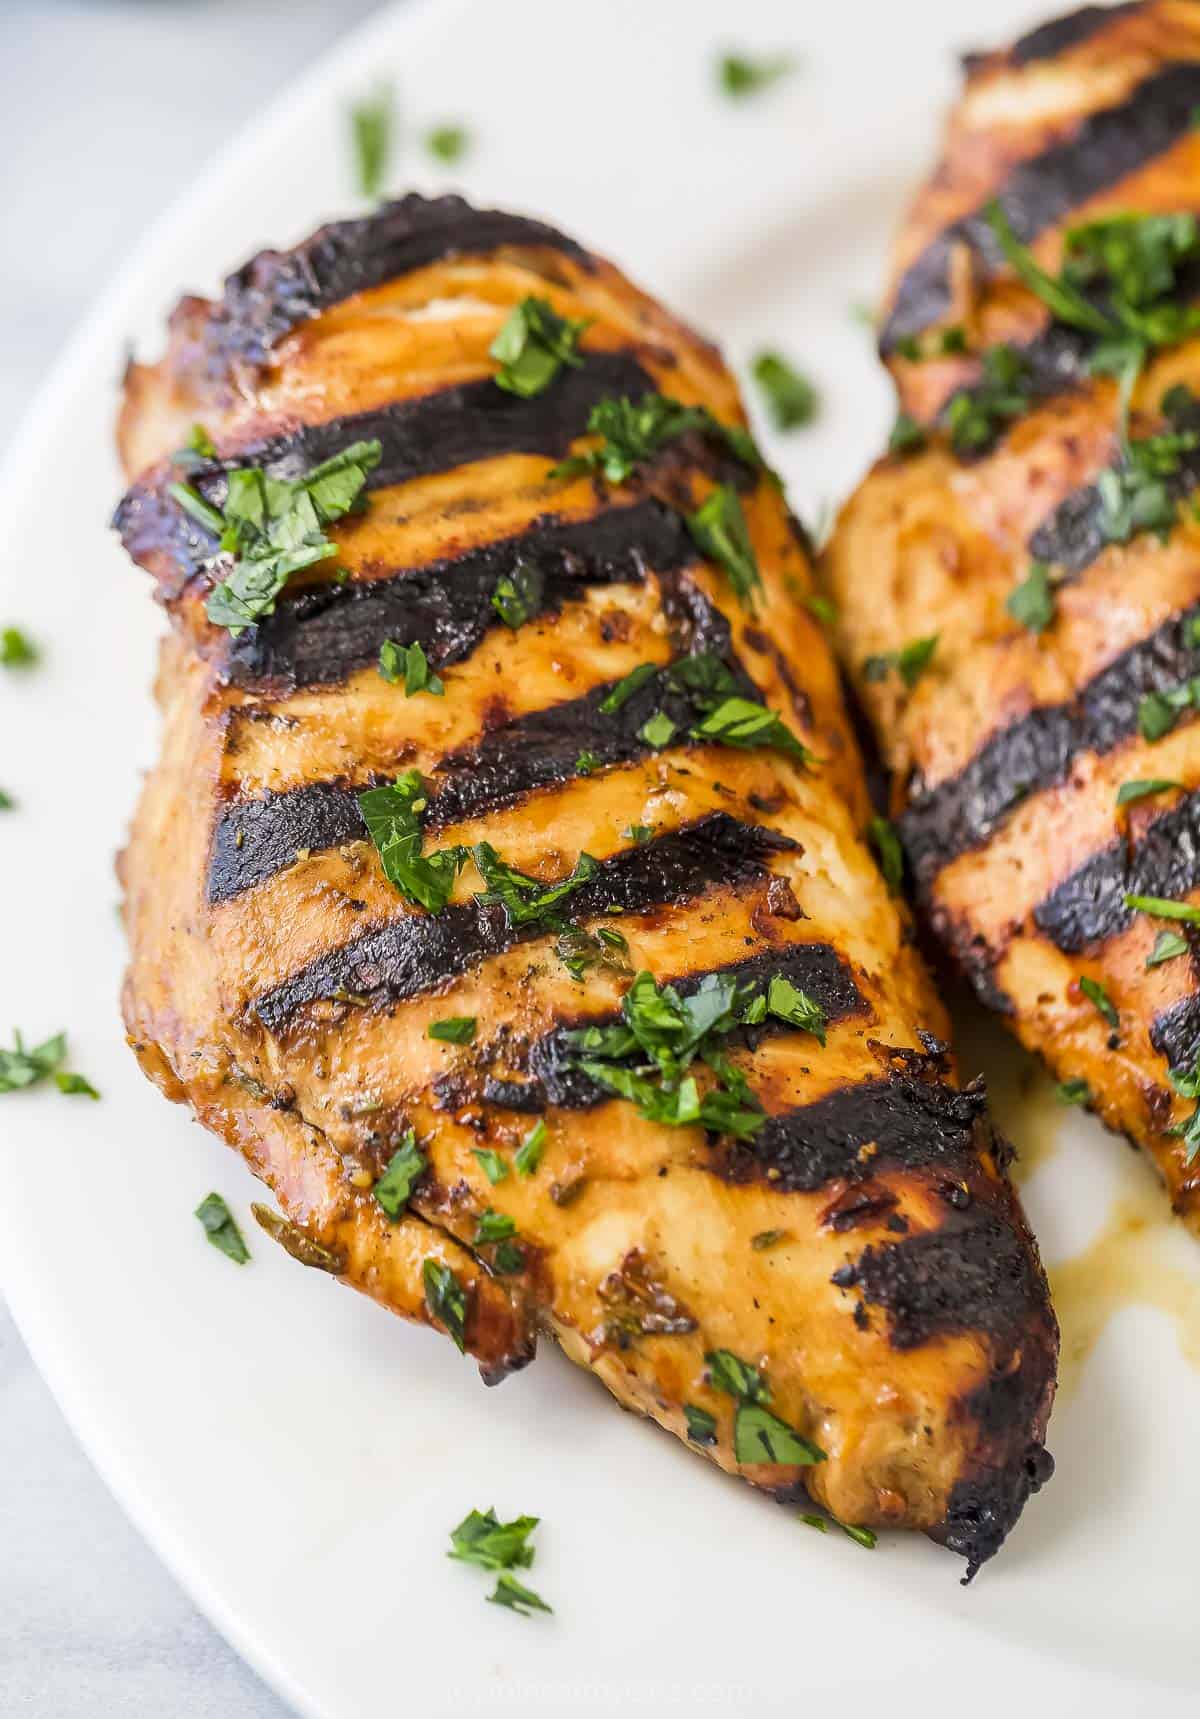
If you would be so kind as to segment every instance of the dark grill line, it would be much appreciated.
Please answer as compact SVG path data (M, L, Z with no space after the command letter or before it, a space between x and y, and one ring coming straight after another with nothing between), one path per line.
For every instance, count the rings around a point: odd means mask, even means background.
M543 575L541 614L553 614L594 587L642 583L648 571L669 575L697 562L698 552L680 515L654 500L643 500L631 506L615 505L585 519L564 522L545 515L520 534L380 579L304 589L281 601L275 614L230 642L226 672L231 683L247 689L284 689L338 684L355 671L376 663L384 640L421 644L434 668L467 659L488 634L505 626L491 601L498 582L522 561L534 563Z
M835 949L825 943L783 945L716 969L671 978L669 982L684 996L691 995L712 974L765 988L772 976L782 976L811 997L824 1011L827 1021L836 1022L855 1016L869 1017L871 1009L847 964ZM505 1084L513 1089L501 1097L485 1088L484 1096L508 1108L539 1111L551 1106L575 1111L612 1101L612 1095L597 1085L577 1066L569 1035L576 1026L610 1026L620 1018L616 1012L608 1015L590 1015L558 1027L535 1042L528 1053L529 1081ZM795 1029L773 1017L740 1031L727 1041L731 1046L748 1045Z
M234 456L202 466L189 480L212 505L222 508L227 494L227 473L237 468L260 467L273 477L291 480L359 440L379 440L382 448L380 463L367 478L367 489L376 490L503 455L528 454L560 459L585 431L590 412L599 400L611 395L639 396L655 385L638 360L626 353L584 352L580 367L566 367L546 392L527 400L506 392L489 377L314 424L242 448ZM159 487L177 474L159 472L153 482L135 484L119 504L114 522L134 560L165 554L189 577L214 553L214 539Z
M413 997L520 943L547 934L544 926L509 928L502 908L472 901L447 907L438 916L413 911L323 955L254 1001L250 1007L268 1030L279 1031L298 1010L318 1000L365 995L370 1001L393 1002ZM739 887L766 879L768 856L795 848L795 843L776 832L716 812L674 832L620 852L603 862L598 873L563 902L563 912L579 922L612 912L638 914L700 896L710 889Z
M957 774L913 798L898 824L919 890L927 895L939 870L959 855L985 844L1025 797L1065 782L1075 755L1087 751L1103 754L1137 732L1138 704L1150 692L1164 692L1197 671L1199 654L1189 640L1193 610L1168 620L1143 640L1128 648L1087 683L1076 700L1060 705L1039 707L992 736ZM1183 712L1179 721L1190 720L1190 712Z
M1108 5L1087 4L1068 14L1035 28L1017 40L1007 57L1012 65L1022 66L1058 57L1103 31L1119 18L1142 11L1144 0L1125 0L1124 4Z
M594 261L578 244L541 222L497 211L474 209L457 195L428 199L412 193L361 218L330 223L291 251L264 251L228 278L208 335L210 347L225 363L235 360L262 365L278 338L339 302L434 263L461 255L485 256L505 247L550 248L591 270Z
M1151 1045L1157 1053L1163 1056L1171 1067L1191 1070L1200 1056L1200 994L1194 993L1179 1000L1157 1014L1152 1021L1149 1034Z
M696 720L691 703L666 687L664 670L614 712L605 713L599 708L616 683L606 682L582 696L516 718L486 734L476 745L445 755L433 771L424 825L430 832L515 805L532 793L578 778L582 755L590 754L589 770L634 762L652 753L640 730L659 709L672 718L681 737ZM352 785L342 780L319 782L249 800L235 800L222 808L215 827L207 883L209 903L219 903L261 883L293 862L298 850L320 851L365 836L356 798L362 789L387 778ZM735 670L739 695L761 703L761 694L739 666Z
M1078 953L1127 929L1136 915L1123 904L1125 892L1179 900L1200 886L1200 796L1199 792L1185 796L1178 804L1151 823L1134 844L1119 838L1092 856L1063 881L1035 908L1033 917L1038 929L1065 953Z
M1085 118L1071 137L1014 168L997 194L1017 237L1027 244L1079 206L1162 154L1191 129L1193 111L1200 102L1200 63L1173 63L1140 83L1125 102ZM944 229L926 248L902 277L893 307L880 337L880 350L887 355L905 335L918 334L945 314L950 306L949 261L955 243L968 243L985 273L994 273L1004 261L981 206Z

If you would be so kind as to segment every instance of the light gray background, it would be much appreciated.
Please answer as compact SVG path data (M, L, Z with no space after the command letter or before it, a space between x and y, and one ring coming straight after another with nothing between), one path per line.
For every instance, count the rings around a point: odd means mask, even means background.
M0 457L73 326L144 231L214 152L296 74L376 6L376 0L100 0L92 4L0 2ZM126 1719L283 1719L288 1710L213 1632L125 1519L69 1432L0 1301L0 1711L5 1719ZM271 236L269 187L258 186L266 242Z

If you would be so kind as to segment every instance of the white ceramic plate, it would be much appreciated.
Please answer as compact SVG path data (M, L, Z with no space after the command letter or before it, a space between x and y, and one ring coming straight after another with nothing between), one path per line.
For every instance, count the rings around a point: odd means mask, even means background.
M206 288L262 243L288 241L353 202L345 144L345 104L378 77L395 76L410 128L461 115L478 144L458 183L473 196L545 214L612 256L744 360L760 341L781 345L817 375L828 402L819 426L770 447L806 514L846 488L881 439L891 404L851 305L873 293L885 241L954 83L954 51L1032 22L1023 0L952 0L843 0L836 6L677 0L484 0L400 7L370 26L228 153L154 235L79 337L17 442L1 496L0 620L18 620L48 646L44 670L0 685L4 785L21 801L0 832L3 889L0 1018L40 1035L67 1026L74 1060L104 1091L101 1105L44 1092L5 1100L0 1118L0 1261L19 1322L78 1432L125 1505L219 1626L303 1713L334 1719L381 1715L646 1710L808 1711L822 1695L886 1702L892 1714L996 1711L1018 1699L1106 1716L1152 1699L1156 1713L1182 1712L1196 1673L1193 1577L1200 1383L1183 1358L1173 1316L1200 1306L1200 1255L1166 1224L1148 1181L1125 1148L1079 1117L1027 1193L1049 1260L1077 1256L1118 1212L1105 1277L1076 1262L1059 1274L1068 1351L1098 1343L1051 1429L1060 1472L974 1589L960 1590L958 1562L920 1540L888 1539L870 1556L713 1473L651 1427L617 1413L601 1389L546 1348L536 1367L489 1393L449 1345L300 1270L247 1224L255 1262L237 1271L206 1245L191 1209L214 1186L245 1220L253 1186L237 1161L144 1083L123 1044L116 1001L122 958L111 863L156 733L149 692L158 622L145 577L127 565L104 526L119 486L109 442L117 376L128 340L154 351L163 314L183 288ZM484 1603L485 1579L443 1557L447 1531L470 1505L543 1516L536 1580L557 1615L525 1621ZM758 101L735 108L714 92L712 57L730 39L753 49L797 48L803 72ZM1045 1150L1055 1121L989 1025L967 1053L995 1073L1012 1131ZM396 185L443 186L413 146L398 166ZM1105 1322L1113 1275L1148 1302Z

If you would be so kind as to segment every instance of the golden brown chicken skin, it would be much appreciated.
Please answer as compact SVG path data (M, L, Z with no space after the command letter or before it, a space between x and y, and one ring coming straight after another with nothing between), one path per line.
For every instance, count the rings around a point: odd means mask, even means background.
M617 1395L732 1471L786 1498L809 1494L847 1524L915 1526L979 1563L994 1551L1051 1464L1043 1449L1058 1343L1043 1276L977 1088L958 1089L943 1048L944 1022L902 916L861 837L867 800L830 653L805 599L813 587L802 540L746 434L736 390L718 355L605 264L538 222L411 197L249 264L214 303L183 302L163 362L128 375L119 444L132 480L116 521L171 616L158 685L166 733L122 862L132 959L124 997L129 1036L149 1076L240 1150L283 1209L262 1216L289 1250L412 1319L444 1327L493 1380L527 1363L543 1330ZM235 631L211 618L246 571L239 541L216 545L248 470L291 481L365 443L372 449L361 495L327 531L337 554L295 571L271 608ZM565 345L526 393L505 388L490 346L531 298ZM599 405L662 394L691 412L622 466L588 420ZM408 843L369 839L364 811L405 795Z
M1196 906L1200 885L1199 609L1200 356L1195 305L1200 293L1200 7L1155 0L1148 4L1088 8L1036 31L1008 51L973 58L938 168L916 201L897 247L880 332L904 410L898 438L844 510L827 559L846 663L893 775L897 821L920 906L975 986L1080 1099L1149 1152L1185 1220L1200 1227L1195 1071L1200 1044ZM893 664L907 642L937 633L936 650L911 689Z

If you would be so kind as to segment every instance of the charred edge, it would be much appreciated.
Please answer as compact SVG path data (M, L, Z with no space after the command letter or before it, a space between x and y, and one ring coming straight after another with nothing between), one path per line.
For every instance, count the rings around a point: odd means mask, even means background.
M1136 915L1123 904L1125 893L1180 899L1200 885L1200 792L1186 796L1175 807L1150 823L1134 844L1118 839L1091 857L1062 882L1035 908L1033 918L1039 930L1064 953L1076 953L1128 929Z
M948 1333L988 1336L1000 1351L1011 1351L1033 1320L1047 1317L1044 1284L1029 1245L1011 1218L979 1206L960 1212L951 1209L942 1227L894 1243L870 1244L854 1264L835 1273L837 1287L855 1289L864 1302L882 1308L889 1317L891 1345L898 1350L914 1349Z
M1191 1069L1200 1055L1200 994L1192 994L1181 999L1156 1015L1151 1023L1149 1037L1153 1049L1166 1060L1171 1067Z
M1053 1457L1039 1440L1030 1440L1020 1454L1000 1466L979 1467L977 1472L953 1486L944 1520L929 1532L931 1538L968 1561L963 1584L971 1582L983 1564L996 1554L1021 1515L1027 1500L1052 1478L1055 1466Z
M772 949L720 968L673 978L669 981L684 997L693 994L707 978L715 975L744 984L766 985L773 976L781 976L806 993L822 1008L829 1022L870 1014L870 1007L841 956L826 944L798 944ZM542 1104L567 1109L587 1109L610 1100L611 1096L575 1065L570 1026L564 1024L535 1042L529 1054L530 1085L525 1090L541 1095ZM730 1038L728 1044L756 1044L764 1038L794 1030L782 1021L769 1019ZM620 1018L615 1014L582 1018L574 1026L607 1026Z
M432 831L513 806L535 792L578 779L580 756L586 751L593 761L589 770L635 762L653 752L640 733L649 718L661 709L671 718L682 736L696 719L691 703L667 687L665 670L609 715L600 708L616 683L604 683L582 697L524 715L487 734L477 745L446 755L432 772L423 826ZM259 884L293 862L298 851L319 851L365 836L357 796L369 783L324 782L231 804L222 810L214 832L208 879L208 902L217 904ZM739 666L733 669L741 696L761 703L761 695Z
M1074 11L1034 29L1021 37L1014 43L1007 57L1012 66L1022 66L1054 58L1086 42L1120 18L1143 10L1144 0L1127 0L1123 5L1085 5Z
M1125 102L1083 119L1072 136L1016 167L996 194L1019 240L1028 243L1079 206L1166 151L1191 128L1193 111L1200 99L1200 63L1174 63L1143 81ZM956 243L968 244L985 274L994 274L1004 259L981 206L940 232L901 278L892 310L880 336L880 351L889 354L901 337L917 334L943 316L950 307L949 262Z
M475 209L458 195L428 199L413 193L362 218L330 223L291 251L263 251L228 279L209 334L209 347L227 363L235 359L255 365L264 364L274 343L292 329L352 295L379 286L434 263L462 255L486 256L506 247L551 249L592 270L594 260L575 242L542 222L498 211Z
M939 870L963 853L985 844L1024 798L1065 782L1073 759L1081 752L1104 753L1137 732L1138 706L1147 693L1166 691L1196 670L1197 650L1190 640L1193 611L1176 616L1124 652L1086 684L1078 698L1070 703L1039 707L991 737L959 773L925 792L917 792L897 823L920 891L927 895Z
M680 515L654 500L613 507L584 520L562 523L550 516L539 519L527 531L460 556L437 561L382 579L302 590L281 602L276 613L231 643L227 669L229 681L241 687L301 687L338 683L351 673L376 662L385 639L420 644L435 668L462 661L492 632L505 626L491 601L498 581L522 561L533 562L544 575L541 613L555 613L594 586L641 583L649 570L669 574L697 561L697 550Z
M351 993L384 1003L411 998L522 942L546 935L545 925L509 927L502 908L473 901L445 908L439 915L412 912L324 955L252 1003L252 1010L267 1029L278 1032L297 1011L314 1002ZM790 838L717 812L675 832L610 857L591 881L575 891L564 906L572 919L584 920L608 913L641 913L696 897L713 887L737 885L766 877L766 857L796 847Z
M573 440L585 432L589 414L598 401L610 395L639 395L655 386L640 362L625 353L585 352L579 367L567 367L546 391L528 400L504 391L489 377L367 411L300 427L288 434L245 446L235 456L200 467L189 480L209 503L223 508L231 470L259 467L276 479L293 480L358 440L379 440L381 460L367 478L366 489L376 490L503 455L523 454L562 458ZM113 521L128 551L137 560L165 553L190 577L214 554L214 539L154 484L137 484L122 498Z
M734 1143L725 1150L719 1173L738 1184L769 1179L771 1187L786 1192L813 1192L836 1179L865 1180L881 1167L910 1167L940 1163L957 1175L977 1161L976 1127L987 1106L983 1091L962 1091L895 1073L890 1078L843 1087L806 1106L772 1117L749 1143ZM868 1155L862 1150L872 1144L879 1149Z

